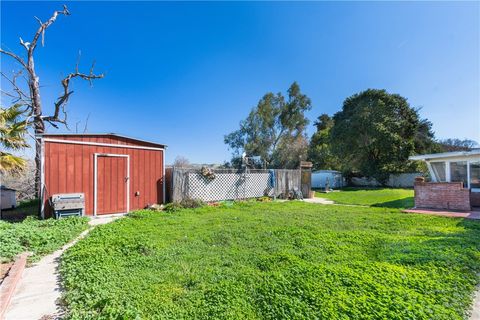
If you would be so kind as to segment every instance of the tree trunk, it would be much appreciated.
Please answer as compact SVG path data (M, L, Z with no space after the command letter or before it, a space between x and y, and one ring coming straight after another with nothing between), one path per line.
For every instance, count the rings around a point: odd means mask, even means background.
M29 59L29 67L31 68L31 72L30 91L32 99L32 104L34 116L35 149L35 162L36 166L35 175L35 190L38 198L40 198L42 193L41 176L41 139L37 136L45 133L45 125L42 116L41 98L40 95L39 80L38 75L37 77L33 68L33 59L30 61Z

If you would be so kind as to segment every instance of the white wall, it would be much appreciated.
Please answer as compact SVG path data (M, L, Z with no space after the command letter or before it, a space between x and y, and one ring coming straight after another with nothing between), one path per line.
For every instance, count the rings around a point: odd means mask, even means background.
M399 187L408 188L414 186L415 177L422 176L422 173L404 173L395 175L391 174L387 182L386 181L386 186L391 187ZM367 178L365 177L359 178L353 177L350 183L354 186L375 187L382 185L375 179L373 178Z
M326 184L328 178L328 181L330 188L340 188L344 186L342 174L338 172L330 172L326 171L328 172L312 172L312 188L324 189Z
M9 209L15 207L16 207L16 200L15 191L9 190L4 190L0 189L0 205L1 209Z

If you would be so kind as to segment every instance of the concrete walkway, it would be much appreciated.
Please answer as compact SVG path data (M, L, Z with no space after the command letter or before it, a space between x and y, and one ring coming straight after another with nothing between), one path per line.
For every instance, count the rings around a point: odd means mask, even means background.
M367 208L370 206L365 205L351 204L347 204L337 203L332 200L331 200L324 198L319 197L315 197L313 198L304 198L303 201L309 203L321 204L328 205L346 206L349 207L362 207Z
M478 287L477 285L477 290L475 293L472 309L470 317L470 320L480 320L480 284Z
M25 269L22 278L15 291L10 305L7 310L5 316L5 320L28 320L51 319L57 319L62 316L63 311L59 303L61 296L60 276L58 270L59 260L64 251L72 246L78 241L87 235L93 228L96 225L108 223L116 219L114 218L101 218L90 220L89 224L91 227L83 232L74 240L55 252L42 258L40 261Z
M453 211L440 210L428 209L406 209L408 210L403 210L403 212L410 213L422 214L433 215L449 217L464 218L469 219L480 220L480 211L459 212Z
M326 204L335 204L334 201L323 198L315 197L313 198L304 198L303 201L309 203Z

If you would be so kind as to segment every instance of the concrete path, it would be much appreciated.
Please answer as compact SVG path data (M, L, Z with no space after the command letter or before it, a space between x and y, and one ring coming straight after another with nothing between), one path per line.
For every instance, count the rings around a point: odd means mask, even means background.
M478 211L462 212L448 211L444 210L426 209L406 209L408 210L403 210L403 212L410 213L433 215L449 217L454 217L465 218L469 219L480 220L480 212Z
M304 198L303 201L309 203L326 204L334 204L334 201L323 198L315 197L313 198Z
M312 198L304 198L303 201L309 203L321 204L330 205L344 206L351 207L362 207L366 208L370 207L366 205L350 204L345 204L337 203L332 200L327 199L325 198L316 197Z
M64 251L73 245L88 234L93 228L96 225L108 223L116 219L114 218L100 218L90 220L91 227L83 232L74 240L55 252L42 258L40 261L25 269L22 278L15 291L10 305L7 310L5 316L5 320L28 320L51 319L59 319L62 315L63 311L59 303L61 296L60 276L58 270L58 266L60 258Z
M474 299L470 316L470 319L468 320L480 320L480 284L478 285L477 286L477 291L475 292ZM476 275L479 277L480 277L480 273Z

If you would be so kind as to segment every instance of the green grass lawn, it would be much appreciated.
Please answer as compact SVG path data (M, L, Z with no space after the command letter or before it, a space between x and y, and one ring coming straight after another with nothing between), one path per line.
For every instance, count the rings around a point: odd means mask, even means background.
M414 206L413 189L394 189L390 188L380 189L377 188L373 189L345 188L338 191L327 193L316 192L316 197L325 198L341 204L362 205L395 208L410 208Z
M65 300L69 312L66 318L81 319L463 319L469 309L480 266L480 223L475 221L400 213L397 209L318 205L294 201L286 203L238 203L230 207L187 209L170 214L145 211L137 212L126 218L95 228L89 235L67 251L62 258L60 269L66 291Z
M28 259L32 261L38 260L42 256L58 249L75 237L88 227L88 218L70 218L57 220L53 219L41 220L33 216L29 216L24 220L20 222L12 222L0 221L0 263L11 261L17 254L28 250L33 255Z

